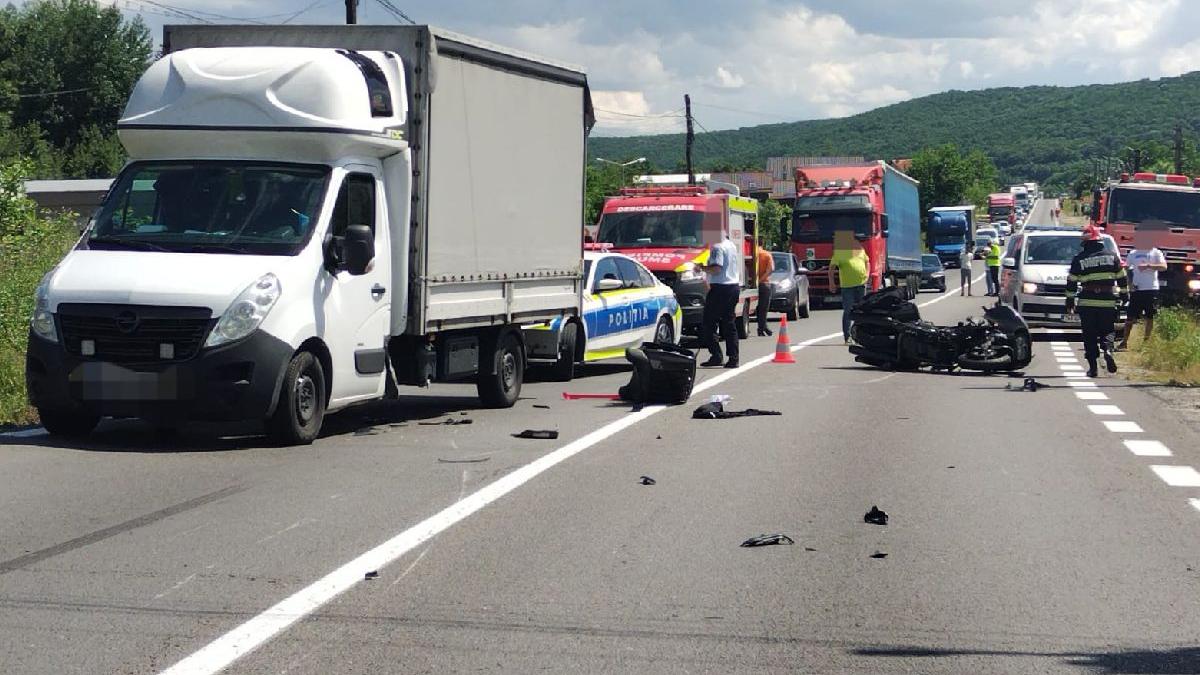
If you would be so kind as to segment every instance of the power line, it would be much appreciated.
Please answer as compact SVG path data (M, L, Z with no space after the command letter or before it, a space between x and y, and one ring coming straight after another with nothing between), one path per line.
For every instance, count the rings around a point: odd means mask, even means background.
M53 91L24 94L18 94L16 98L33 98L54 96L93 90L95 87L87 87L83 88L79 88Z
M152 5L174 13L180 16L204 23L214 23L210 20L179 8L152 0L138 0L140 2Z
M381 6L396 18L407 22L412 25L416 25L416 22L398 8L389 0L376 0Z
M765 113L717 105L696 103L695 105L708 108L757 116L760 117L779 120L783 122L791 122L796 120L787 117L771 113Z
M682 109L660 114L648 115L634 114L594 107L595 112L601 112L626 117L644 119L683 118Z

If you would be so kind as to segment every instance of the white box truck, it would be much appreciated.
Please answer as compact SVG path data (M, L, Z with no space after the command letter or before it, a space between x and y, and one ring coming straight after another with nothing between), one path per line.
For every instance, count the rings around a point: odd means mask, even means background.
M519 396L526 360L524 325L555 320L561 325L580 320L585 143L594 119L583 71L425 26L202 26L167 26L163 56L141 77L117 125L130 158L79 242L39 285L27 359L27 391L48 432L86 435L102 416L141 418L168 428L184 419L265 420L269 436L286 445L312 442L326 413L397 392L397 386L474 380L484 405L510 407Z

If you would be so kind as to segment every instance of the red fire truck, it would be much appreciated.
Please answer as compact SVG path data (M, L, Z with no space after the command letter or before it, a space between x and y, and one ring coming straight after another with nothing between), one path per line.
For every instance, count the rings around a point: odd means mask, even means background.
M1153 245L1161 250L1167 259L1168 270L1159 273L1164 292L1175 297L1200 296L1200 176L1193 180L1183 175L1141 172L1121 175L1120 180L1111 182L1093 192L1092 222L1107 231L1116 241L1123 255L1134 249L1134 232L1150 232Z

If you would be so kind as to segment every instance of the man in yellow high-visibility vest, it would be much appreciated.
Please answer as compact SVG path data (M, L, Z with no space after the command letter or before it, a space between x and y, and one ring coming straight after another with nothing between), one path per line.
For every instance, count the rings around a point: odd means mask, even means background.
M997 240L992 239L989 246L985 259L987 268L987 296L998 296L1000 291L999 286L999 273L1001 265L1001 250Z

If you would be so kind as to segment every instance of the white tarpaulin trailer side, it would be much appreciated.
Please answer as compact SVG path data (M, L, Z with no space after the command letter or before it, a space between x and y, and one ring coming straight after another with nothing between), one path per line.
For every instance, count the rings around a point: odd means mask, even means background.
M586 138L594 119L585 75L580 69L507 50L428 26L249 26L180 25L164 27L164 52L197 47L246 46L290 46L392 51L403 61L410 114L403 131L412 151L414 172L409 251L393 251L394 268L408 277L394 280L397 289L408 287L403 301L393 309L393 320L409 334L423 334L453 328L539 320L578 312L582 271L581 258Z

